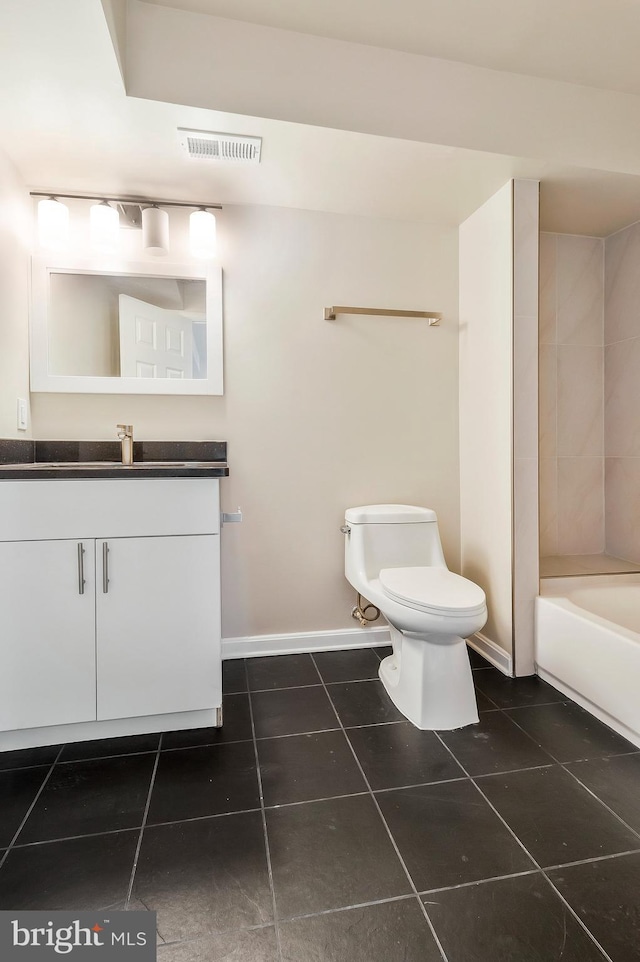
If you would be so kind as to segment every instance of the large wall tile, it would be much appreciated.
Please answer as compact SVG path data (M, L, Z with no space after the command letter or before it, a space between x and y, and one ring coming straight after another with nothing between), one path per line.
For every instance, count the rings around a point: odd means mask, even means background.
M640 335L640 223L634 225L607 238L605 244L605 344Z
M602 552L604 545L604 494L603 461L601 457L563 457L558 459L558 554L589 554Z
M557 347L553 345L541 345L539 351L539 453L541 458L548 458L555 457L557 453Z
M598 238L569 235L557 235L557 335L559 344L580 344L595 345L603 343L603 241Z
M546 457L539 460L539 493L540 499L539 518L540 556L558 555L558 462L556 457Z
M605 461L606 513L606 549L608 554L635 562L640 563L640 484L640 458L617 458L607 457Z
M558 433L557 448L559 456L603 456L603 347L559 344L558 349L557 377L558 387L557 429Z
M539 330L540 344L557 344L556 306L556 264L557 234L541 233L539 240Z
M619 457L640 456L640 336L611 344L605 348L605 451L608 456Z

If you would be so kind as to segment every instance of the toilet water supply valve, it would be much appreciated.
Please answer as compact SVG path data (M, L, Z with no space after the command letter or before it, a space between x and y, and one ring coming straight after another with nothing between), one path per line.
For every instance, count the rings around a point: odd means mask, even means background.
M358 620L361 626L365 627L370 623L376 621L380 616L381 612L376 606L370 603L363 605L363 599L360 593L357 593L357 605L352 609L351 614L354 619ZM345 524L340 527L341 534L349 535L351 530L349 525ZM367 612L371 610L376 613L368 617Z
M366 604L362 607L363 601L362 596L357 592L357 604L352 610L351 614L354 619L358 620L361 626L365 627L370 623L376 621L380 616L380 610L374 605L370 603ZM373 616L367 616L367 612L372 609L375 613Z

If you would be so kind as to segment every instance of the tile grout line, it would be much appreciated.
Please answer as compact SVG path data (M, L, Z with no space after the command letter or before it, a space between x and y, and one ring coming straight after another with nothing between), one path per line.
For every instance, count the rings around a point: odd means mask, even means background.
M248 698L256 772L259 794L261 816L268 876L272 900L272 909L274 929L276 940L278 959L283 962L279 921L278 916L268 832L265 810L262 780L260 766L252 702L252 694L249 688L248 668L245 658L245 670L248 692Z
M279 921L286 924L292 922L334 914L348 911L352 909L364 908L381 904L388 904L403 901L414 900L413 892L405 895L397 896L330 909L322 910L315 913L308 913L283 917ZM219 930L214 935L236 934L240 932L258 931L272 927L274 922L267 922L254 925L237 927ZM163 944L169 946L192 944L212 938L210 935L200 935L193 938L188 937L182 940L176 939Z
M568 704L571 702L567 699L562 699L549 702L545 702L530 704L515 706L509 706L505 707L501 706L496 706L502 711L506 713L513 711L544 707L548 707L561 704ZM480 689L479 689L485 698L489 697Z
M95 838L103 836L120 834L136 832L140 833L141 825L135 825L130 827L94 832L88 832L84 834L50 838L16 844L13 848L22 850L28 848L33 848L37 846L43 846L50 845L62 842L74 841L87 838Z
M155 783L156 775L160 759L162 747L163 735L161 734L159 741L153 768L145 807L141 826L134 856L133 864L126 896L125 899L125 910L129 910L138 862L150 807L152 794Z
M0 869L1 869L28 819L31 814L41 795L51 776L65 745L62 745L56 757L50 766L48 771L33 800L5 851L0 858Z
M367 788L371 798L407 878L412 891L416 898L443 961L448 962L444 949L422 900L419 894L385 818L356 753L345 729L325 683L315 661L313 654L310 655L320 678L326 694L339 723L344 736L347 742Z
M298 737L302 735L322 734L326 732L342 731L340 724L334 728L320 729L307 732L296 732L279 735L275 735L261 736L256 738L257 742L275 739ZM401 720L368 724L367 725L349 726L351 728L366 728L375 727L378 725L393 725L402 724L406 721L403 719L399 719Z
M489 883L532 875L542 875L540 869L531 869L526 871L511 873L457 884L453 885L424 890L419 893L421 897L464 888L468 888Z
M542 869L543 873L569 868L576 866L612 860L617 858L640 854L640 845L638 848L616 853L588 858L555 865L545 866Z
M549 877L545 870L532 855L517 835L498 811L490 800L484 793L473 776L467 772L472 783L480 795L489 806L512 837L546 880L580 926L603 955L609 962L613 961L574 909ZM446 744L438 731L434 733L441 743L458 763L466 773L466 768L456 758L452 750Z

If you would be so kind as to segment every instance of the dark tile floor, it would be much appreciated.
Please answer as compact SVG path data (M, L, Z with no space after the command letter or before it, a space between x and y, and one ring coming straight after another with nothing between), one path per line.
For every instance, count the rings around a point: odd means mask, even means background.
M158 912L159 962L589 962L638 962L640 955L640 751L538 679L509 680L472 653L481 723L460 731L436 733L418 731L395 710L376 677L384 650L362 649L224 663L225 728L204 729L66 745L0 754L0 909L150 909Z

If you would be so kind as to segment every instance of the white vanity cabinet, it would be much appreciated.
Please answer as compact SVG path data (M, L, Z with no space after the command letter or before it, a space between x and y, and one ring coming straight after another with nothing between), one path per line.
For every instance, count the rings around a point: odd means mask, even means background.
M96 542L98 575L96 617L97 687L97 718L106 719L206 709L212 706L212 681L220 670L220 650L219 627L212 638L212 627L219 624L219 535L125 538Z
M0 731L88 721L96 718L95 606L93 592L93 553L84 552L86 586L85 595L79 595L78 552L83 543L72 540L0 542Z
M216 724L221 695L219 516L219 481L207 478L115 479L7 481L0 484L0 750L65 741Z

